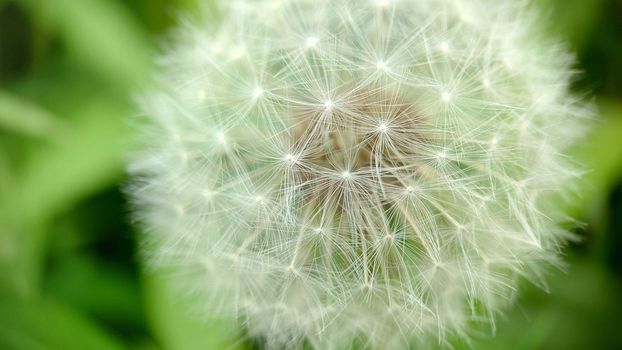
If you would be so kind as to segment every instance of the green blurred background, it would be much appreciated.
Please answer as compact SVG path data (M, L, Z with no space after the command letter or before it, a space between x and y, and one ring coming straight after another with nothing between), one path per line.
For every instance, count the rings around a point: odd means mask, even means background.
M206 325L189 316L180 296L172 294L164 278L144 271L140 261L138 233L128 218L128 206L121 189L128 182L124 174L124 154L130 146L131 132L128 121L135 112L132 96L148 83L157 48L181 12L196 12L197 0L0 0L0 349L248 349L261 347L243 336L243 330L224 321L212 321ZM498 320L495 338L484 332L471 344L473 349L622 349L622 0L540 0L543 10L549 14L548 32L568 42L579 55L578 69L584 72L575 85L576 91L593 93L600 110L596 128L574 151L574 157L593 169L586 177L582 199L567 210L582 223L573 228L584 240L567 248L568 271L551 274L547 291L525 284L516 305ZM458 341L456 348L468 348Z

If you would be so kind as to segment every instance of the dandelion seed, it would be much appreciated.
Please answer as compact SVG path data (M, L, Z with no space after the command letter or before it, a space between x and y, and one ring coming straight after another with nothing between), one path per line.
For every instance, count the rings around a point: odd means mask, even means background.
M176 205L175 207L175 211L178 217L184 217L186 214L186 210L184 206L182 205Z
M254 100L259 99L264 93L264 92L263 88L258 86L259 87L255 87L252 93L252 96Z
M471 23L472 21L472 19L470 15L463 13L459 15L461 21L467 23Z
M334 107L334 103L331 99L324 101L323 105L326 110L329 111Z
M528 129L530 125L531 124L527 121L522 121L521 123L520 121L519 127L521 131L524 131Z
M451 101L452 97L451 93L447 92L443 92L442 91L441 96L442 101L447 103Z
M388 131L389 127L386 123L382 122L378 125L377 131L381 133L386 133Z
M318 38L314 36L311 36L307 38L305 42L305 46L308 48L315 48L317 45L319 41L319 39Z
M209 201L210 200L214 197L214 192L208 189L207 190L203 190L202 193L204 198Z
M297 157L290 153L287 153L284 158L286 162L293 163L295 163L297 161Z
M242 46L238 47L236 47L236 48L232 50L230 57L233 60L237 60L241 58L245 53L245 48Z
M199 101L203 101L207 100L208 95L206 90L204 89L202 89L197 92L197 98Z

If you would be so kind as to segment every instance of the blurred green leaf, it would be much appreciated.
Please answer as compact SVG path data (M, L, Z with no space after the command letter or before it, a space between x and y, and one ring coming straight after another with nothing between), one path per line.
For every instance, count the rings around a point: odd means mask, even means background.
M45 250L45 228L41 225L31 224L26 231L23 227L19 227L10 222L5 221L0 233L0 287L0 292L5 291L10 291L24 297L35 295L43 270L45 255L43 254Z
M554 34L571 42L575 49L581 49L599 17L602 11L605 0L537 0L544 12L545 18L550 19L549 23Z
M126 108L107 101L83 101L80 111L81 119L72 128L71 132L66 135L64 142L55 147L44 148L32 154L26 162L20 178L16 180L14 186L0 206L0 217L11 221L25 222L40 221L66 208L80 198L114 182L123 175L123 160L124 146L123 141L129 130L121 118L129 113Z
M60 120L44 109L29 101L21 97L0 90L0 127L10 131L29 136L41 137L48 138L58 136L58 132L64 127Z
M12 179L12 171L6 156L4 150L0 149L0 200L9 189L11 185Z
M94 350L116 350L125 349L126 347L87 318L79 313L51 300L44 299L24 301L4 295L0 299L0 348L15 350L81 350L85 349Z
M125 149L124 139L129 130L122 118L130 113L128 106L118 101L106 99L106 95L102 90L102 95L95 99L85 100L71 112L78 115L68 118L75 121L64 135L62 143L34 149L23 162L23 166L16 175L11 187L3 196L0 206L0 222L4 223L0 231L0 240L5 246L0 252L0 261L10 261L11 270L3 267L0 274L11 274L8 280L16 282L17 287L26 293L33 291L41 269L40 265L42 250L49 232L38 227L43 223L90 194L113 184L123 176L123 156Z
M233 322L211 318L207 315L200 317L196 311L194 315L189 314L192 310L187 299L171 287L170 281L160 275L145 275L143 279L145 290L145 297L148 308L148 315L151 327L156 338L166 350L215 350L226 349L230 350L245 349L245 344L240 337L238 325ZM203 318L205 322L198 320L199 317Z
M80 60L82 64L92 67L93 71L106 78L131 88L148 77L152 61L150 54L151 49L150 40L142 28L138 25L125 8L115 0L24 0L33 14L43 22L58 29L66 45Z
M575 261L571 269L566 273L558 273L550 280L551 294L546 293L533 286L524 291L513 310L499 320L496 337L484 334L475 343L472 349L484 350L511 349L521 350L554 349L573 350L594 349L619 348L622 344L622 336L617 329L622 322L622 300L618 297L622 291L622 286L600 266L587 262ZM458 348L467 350L464 346Z
M96 316L100 319L127 328L138 328L143 320L141 295L133 276L121 267L114 264L106 264L84 254L82 255L72 255L60 257L60 261L56 262L48 275L46 292L60 300L64 300L67 304Z
M570 211L575 217L599 207L598 203L605 199L610 188L622 174L622 104L611 101L605 101L599 104L599 113L602 117L597 120L597 124L587 137L573 152L574 157L589 170L583 181L583 188L581 192L582 199L570 207Z

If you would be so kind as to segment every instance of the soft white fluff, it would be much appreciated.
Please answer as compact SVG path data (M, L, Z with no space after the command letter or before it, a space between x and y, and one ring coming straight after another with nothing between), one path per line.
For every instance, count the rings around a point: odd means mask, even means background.
M146 95L141 104L148 121L142 125L146 147L131 163L138 217L148 226L146 251L153 265L173 268L175 282L211 306L243 321L251 334L265 339L267 347L298 347L305 343L317 349L345 348L356 342L378 349L398 348L465 335L469 322L488 322L513 296L520 276L540 284L543 269L558 262L558 249L566 237L551 194L567 194L568 184L580 172L562 153L583 131L582 122L590 113L568 93L572 59L559 45L541 39L534 16L524 1L472 0L264 0L225 2L219 24L193 22L180 29L175 44L161 60L162 73L158 90Z

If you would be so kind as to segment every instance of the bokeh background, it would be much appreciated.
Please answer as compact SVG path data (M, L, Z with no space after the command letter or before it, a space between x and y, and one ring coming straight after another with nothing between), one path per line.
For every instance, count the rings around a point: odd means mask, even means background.
M213 21L219 20L217 10L204 0L0 0L0 349L76 349L103 350L130 349L260 349L258 343L244 337L244 329L226 321L204 321L188 313L187 300L170 292L166 279L145 270L139 255L140 233L128 217L129 207L122 190L127 181L124 171L124 155L130 147L132 131L128 121L136 113L132 98L148 84L158 47L182 13L195 13L199 2L213 9ZM574 89L593 98L600 109L596 127L573 152L573 157L590 167L581 198L567 209L579 221L574 229L583 239L567 248L568 269L552 273L547 291L525 283L515 306L497 320L495 337L484 331L471 345L472 349L622 349L622 0L536 0L548 16L547 32L569 43L578 56L577 69L583 72ZM468 344L456 342L456 349L468 349Z

